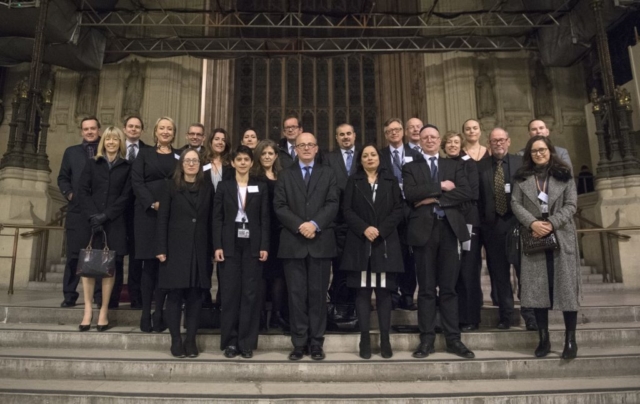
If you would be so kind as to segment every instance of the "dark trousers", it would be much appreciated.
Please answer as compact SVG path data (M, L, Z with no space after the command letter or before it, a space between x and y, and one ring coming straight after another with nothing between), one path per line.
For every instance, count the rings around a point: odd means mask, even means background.
M391 291L384 288L361 288L353 290L357 291L356 309L358 317L358 321L361 333L369 333L370 329L371 301L371 295L375 290L376 302L376 307L378 318L380 332L383 334L388 334L390 330L392 302L391 301Z
M401 250L403 259L404 271L398 274L398 284L401 297L406 304L410 304L413 303L413 298L418 284L416 276L416 262L411 247L404 243L401 243Z
M159 268L159 261L156 259L144 259L142 267L141 287L142 303L142 318L148 318L151 314L151 310L152 300L155 300L155 310L153 318L154 324L155 326L159 326L163 319L163 311L167 294L167 290L157 288Z
M202 302L202 289L194 287L183 289L174 289L167 291L167 297L165 318L166 324L169 329L172 338L179 338L181 333L180 322L182 315L182 308L184 303L185 311L185 327L187 331L187 340L195 341L200 318L200 313Z
M481 269L482 265L481 258L480 228L474 227L472 231L471 243L469 251L462 251L461 255L459 276L456 287L456 291L458 296L459 320L460 324L479 324L481 321L481 309L483 302L483 295L481 287Z
M456 291L456 285L458 278L460 263L458 247L458 240L446 218L443 220L435 219L428 243L424 246L414 247L418 285L418 321L421 342L433 344L435 340L436 302L436 286L439 291L439 302L443 331L448 342L460 340L458 313L458 299Z
M329 283L331 259L312 258L308 256L303 259L284 259L283 263L289 298L289 314L292 342L295 347L303 347L309 345L323 346L327 320L327 307L326 296Z
M129 264L128 269L128 278L127 282L130 301L133 304L141 304L142 300L141 285L143 260L139 260L135 258L133 254L129 254L128 261Z
M259 325L259 307L260 288L262 280L262 265L258 258L251 255L250 239L236 238L233 256L225 256L225 261L218 264L220 268L221 294L222 303L221 308L221 332L220 349L224 349L229 346L235 346L242 350L252 350L257 348Z

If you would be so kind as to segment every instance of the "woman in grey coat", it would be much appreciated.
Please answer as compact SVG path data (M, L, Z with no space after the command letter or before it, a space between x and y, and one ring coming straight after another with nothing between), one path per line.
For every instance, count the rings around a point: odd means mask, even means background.
M577 235L573 220L577 205L576 187L569 168L556 154L554 147L546 136L534 136L527 142L523 159L523 165L516 173L511 203L513 212L523 227L522 231L531 231L536 238L543 237L554 231L560 248L522 256L521 295L522 306L534 308L539 330L540 342L534 354L538 357L545 357L550 351L550 345L548 327L548 309L563 310L565 326L565 342L562 359L574 359L578 353L575 335L580 296L580 268Z

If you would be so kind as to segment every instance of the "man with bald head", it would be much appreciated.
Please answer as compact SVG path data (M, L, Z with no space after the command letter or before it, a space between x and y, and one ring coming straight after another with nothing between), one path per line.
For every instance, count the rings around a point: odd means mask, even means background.
M334 172L331 168L315 162L315 158L318 151L317 140L313 134L305 132L295 138L295 152L297 159L287 168L280 172L274 193L273 205L277 216L282 226L278 256L283 262L289 297L291 338L294 348L289 356L289 360L299 360L310 351L312 360L321 360L325 358L323 346L327 317L327 309L326 296L329 283L331 261L337 254L334 230L334 221L339 209L339 192Z
M512 180L516 172L522 166L522 158L508 153L511 141L507 131L498 127L491 131L489 137L489 145L491 152L491 158L483 159L478 162L479 181L479 193L478 208L481 220L481 231L486 253L487 264L492 284L496 294L499 308L499 321L497 325L497 329L509 329L514 308L514 301L510 278L510 271L511 265L507 259L506 238L509 231L517 222L517 218L513 214L511 208L511 198ZM523 309L521 314L529 331L538 329L532 309ZM518 278L520 273L520 265L515 265Z
M405 125L405 135L408 146L412 149L418 152L422 152L420 144L420 131L423 126L423 122L418 118L415 117L408 119Z
M539 135L547 137L551 134L546 124L543 120L538 119L534 119L529 122L528 127L528 133L530 138ZM573 166L567 149L558 146L554 144L555 149L558 156L573 171ZM524 152L524 148L518 152L518 156L523 156Z

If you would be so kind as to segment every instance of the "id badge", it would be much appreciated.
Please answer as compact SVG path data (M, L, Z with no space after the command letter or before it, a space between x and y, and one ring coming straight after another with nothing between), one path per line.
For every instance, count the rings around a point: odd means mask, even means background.
M511 185L510 183L506 183L505 186L505 192L506 194L510 194L511 192Z
M541 203L541 213L546 214L550 213L549 212L549 205L547 203L543 203L542 205Z
M245 239L250 237L250 230L248 229L238 229L238 233L237 237L240 238L245 238Z
M549 200L548 194L544 192L540 192L538 195L538 199L544 203L542 204L547 204Z

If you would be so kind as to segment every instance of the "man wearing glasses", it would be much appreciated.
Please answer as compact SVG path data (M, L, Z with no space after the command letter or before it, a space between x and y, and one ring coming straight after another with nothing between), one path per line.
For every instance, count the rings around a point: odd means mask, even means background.
M316 137L310 133L303 133L296 137L295 150L298 159L279 174L274 193L274 210L282 225L278 257L282 259L289 297L291 338L294 348L289 356L289 360L299 360L310 351L311 358L315 360L324 360L323 343L327 320L327 307L326 298L330 275L331 260L337 253L333 224L339 209L339 193L335 175L332 169L315 162L318 147Z
M200 153L204 152L203 146L205 135L204 125L200 123L192 123L189 127L186 136L187 144L178 150L180 153L188 148L194 148Z
M283 120L282 133L283 137L279 143L280 150L279 157L282 168L286 168L293 164L297 157L296 144L296 140L303 130L303 127L296 116L288 116Z
M402 142L404 137L402 121L398 118L391 118L384 123L384 131L385 137L388 143L387 147L381 149L380 166L386 168L387 172L394 175L402 188L403 181L402 174L402 168L404 164L423 159L420 151L415 150ZM409 205L404 206L404 218L398 227L398 231L401 243L404 267L404 272L398 275L398 279L400 296L395 292L393 297L395 304L399 308L407 310L417 310L417 306L413 300L414 295L417 285L414 257L406 241L407 233L407 220L410 212Z
M514 301L510 278L510 264L507 258L506 239L509 230L518 222L511 209L511 180L522 164L522 158L508 153L510 142L509 133L501 128L494 128L489 134L489 145L492 157L478 162L479 182L479 195L478 208L481 220L481 230L485 248L488 268L492 281L492 286L496 288L499 311L498 329L509 329L514 308ZM537 330L533 309L522 308L521 313L526 325L527 330ZM520 276L520 265L515 265L518 280Z

